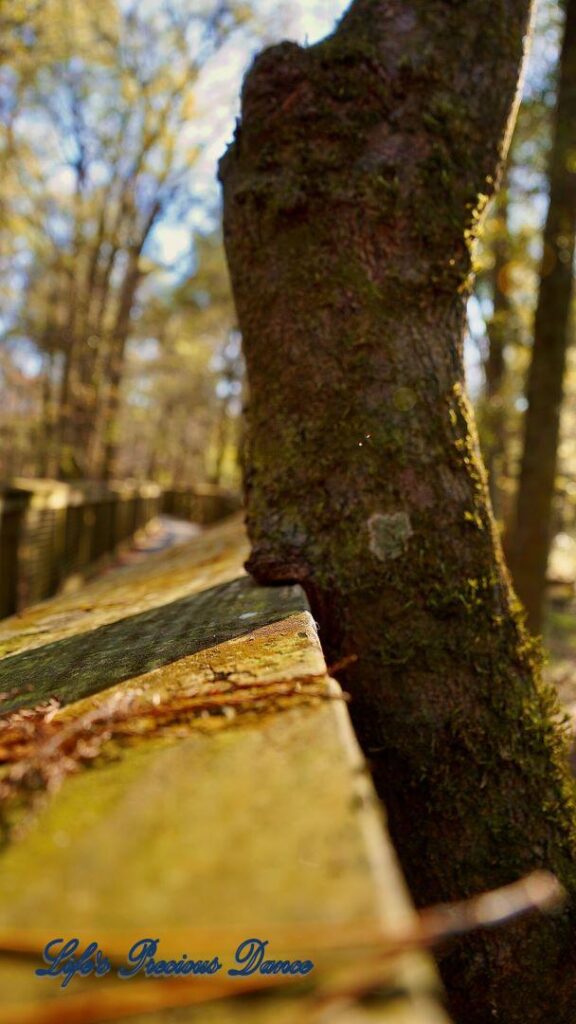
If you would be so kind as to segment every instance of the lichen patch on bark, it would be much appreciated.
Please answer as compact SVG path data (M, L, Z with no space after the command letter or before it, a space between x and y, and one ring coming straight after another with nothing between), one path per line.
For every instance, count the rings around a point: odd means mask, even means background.
M370 550L377 558L383 561L399 557L405 550L408 542L413 532L409 517L403 510L387 514L375 513L368 519L369 543Z

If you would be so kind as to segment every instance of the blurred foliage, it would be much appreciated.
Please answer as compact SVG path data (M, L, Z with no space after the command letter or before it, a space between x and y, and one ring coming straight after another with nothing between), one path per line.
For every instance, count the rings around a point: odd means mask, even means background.
M547 204L547 162L550 148L556 91L556 73L562 26L562 7L554 0L543 0L539 3L523 95L500 193L490 208L476 256L477 272L470 337L473 364L479 361L483 372L473 379L481 443L491 478L492 497L498 519L503 530L509 526L522 447L522 419L525 408L525 382L531 356L534 316L541 265L544 273L553 266L542 252L542 230ZM561 535L553 556L553 574L559 574L561 563L572 565L576 552L561 558L561 551L575 548L569 536L574 532L576 512L576 364L572 353L566 384L553 533ZM502 347L500 367L497 348Z
M239 484L238 450L240 441L242 370L239 335L234 329L234 314L228 283L223 250L219 235L196 239L197 270L177 286L142 295L142 313L128 351L125 388L126 399L121 417L121 432L124 442L119 468L121 474L157 479L163 484L205 479L215 483Z
M237 33L246 41L258 26L250 5L233 0L184 3L179 0L136 2L73 0L22 1L1 15L5 61L0 73L2 187L0 191L1 371L9 398L1 417L3 474L105 477L115 474L171 476L236 474L235 461L226 455L235 433L222 423L240 411L218 384L224 370L233 320L220 244L194 232L193 216L201 202L195 174L210 134L198 110L197 95L204 70Z

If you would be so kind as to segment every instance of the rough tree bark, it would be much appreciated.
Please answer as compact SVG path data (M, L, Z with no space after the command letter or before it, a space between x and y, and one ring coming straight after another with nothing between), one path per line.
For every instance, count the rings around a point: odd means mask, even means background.
M526 609L528 623L535 632L540 632L551 534L551 522L556 472L564 378L569 337L576 225L576 0L568 0L562 50L560 59L555 126L549 165L549 204L543 239L544 249L537 306L535 315L533 351L527 386L528 407L525 418L523 450L513 529L507 544L509 562L517 592Z
M246 484L247 518L253 550L247 567L261 581L299 580L309 596L329 658L358 655L343 677L359 736L367 752L409 883L419 904L460 896L509 880L538 865L550 866L576 894L573 804L564 743L549 718L555 702L540 682L529 640L519 622L488 503L485 478L463 385L462 346L472 238L506 145L529 14L529 0L426 0L355 0L333 35L310 49L286 42L259 55L244 84L241 122L220 170L225 200L225 239L250 382ZM442 968L457 1021L573 1024L576 1014L574 910L552 920L520 923L501 932L477 936L443 956Z

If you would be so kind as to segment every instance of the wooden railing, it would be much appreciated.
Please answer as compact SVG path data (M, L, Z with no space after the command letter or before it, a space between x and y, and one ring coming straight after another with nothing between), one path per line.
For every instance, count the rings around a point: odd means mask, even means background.
M221 520L239 508L239 498L237 493L224 490L218 487L207 485L198 485L194 488L167 489L163 491L162 502L162 513L203 525L210 525Z
M204 524L215 522L239 507L237 496L213 487L183 488L164 491L155 483L118 483L106 484L86 482L62 483L50 480L17 480L0 494L0 617L4 617L55 594L66 580L85 571L115 550L162 512Z
M242 570L249 548L239 517L233 517L188 542L146 562L110 572L74 594L63 594L0 625L0 712L23 711L9 720L2 738L4 798L0 806L0 1024L96 1024L126 1020L225 1024L449 1024L438 1003L438 980L426 955L407 949L420 932L337 682L330 679L305 595L299 586L258 587ZM97 978L76 977L62 989L62 977L36 977L48 942L54 954L74 936L79 941L78 956L93 942L110 961L110 971ZM155 960L184 962L184 958L221 964L214 976L117 976L134 942L158 943ZM256 970L258 963L246 963L247 943L281 966L281 973Z

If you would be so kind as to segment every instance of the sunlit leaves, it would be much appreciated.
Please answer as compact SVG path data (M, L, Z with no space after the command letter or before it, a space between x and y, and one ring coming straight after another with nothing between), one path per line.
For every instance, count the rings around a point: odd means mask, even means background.
M109 425L116 417L127 344L144 310L138 294L145 283L147 297L165 292L164 274L171 270L170 289L184 272L169 243L171 230L181 232L197 202L195 170L209 136L200 121L196 93L203 68L236 29L250 21L250 6L230 2L167 0L73 0L47 0L37 3L14 2L4 71L0 72L0 111L5 131L0 151L4 171L0 209L0 250L7 300L2 328L56 359L42 360L53 418L53 471L57 471L58 444L78 445L77 463L85 474L99 474L103 470L107 435L119 433ZM206 333L212 338L218 313Z

